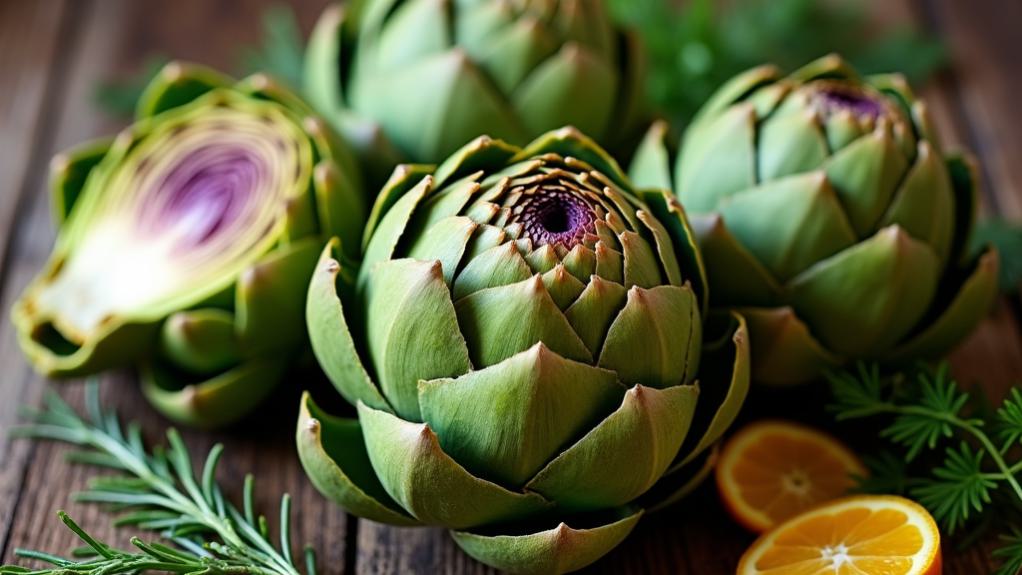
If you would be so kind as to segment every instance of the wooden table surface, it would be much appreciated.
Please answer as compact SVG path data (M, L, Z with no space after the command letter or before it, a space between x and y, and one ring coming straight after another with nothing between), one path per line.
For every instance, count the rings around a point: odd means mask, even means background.
M113 530L110 515L95 506L73 503L71 497L97 470L64 462L67 446L8 438L6 430L17 421L18 406L38 404L45 389L55 389L75 406L82 405L82 386L77 382L56 385L33 373L19 352L6 312L47 256L53 240L46 187L47 162L55 152L87 139L118 130L122 122L105 116L94 107L95 86L104 79L137 71L153 51L229 69L238 61L238 45L257 41L262 10L270 2L257 0L0 0L0 309L5 317L0 333L0 564L14 561L13 549L21 547L66 554L77 542L58 522L53 512L65 508L91 533L124 547L134 530ZM1022 4L1019 0L876 0L879 20L914 22L942 37L951 51L952 68L924 90L947 144L972 149L982 162L986 184L983 197L985 211L1022 220L1022 50L1018 43ZM314 544L324 573L485 573L489 571L460 552L441 529L391 528L351 517L322 499L302 474L291 440L298 387L318 384L311 378L297 378L251 423L213 434L184 432L193 453L202 454L217 440L227 444L220 478L230 494L239 496L245 472L255 472L263 509L272 509L282 491L290 492L295 500L297 541ZM724 516L711 485L705 485L686 501L660 514L645 518L627 540L589 570L598 573L729 574L751 538ZM1001 301L978 331L952 355L953 370L963 382L981 384L997 398L1022 378L1022 307L1017 296ZM158 439L169 424L145 404L129 372L104 375L101 396L125 417L140 420L150 439ZM975 575L991 572L990 542L961 552L946 548L946 575ZM312 0L296 6L301 26L307 33L326 0ZM811 400L787 402L809 420L823 418ZM796 392L799 399L820 394L811 390ZM760 399L770 400L765 391L757 390Z

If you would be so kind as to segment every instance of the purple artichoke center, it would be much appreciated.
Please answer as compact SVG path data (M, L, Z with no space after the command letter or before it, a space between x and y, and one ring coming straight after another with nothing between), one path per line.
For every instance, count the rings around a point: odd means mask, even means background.
M857 117L875 119L886 114L887 109L879 94L873 94L854 87L829 85L819 89L816 93L815 101L824 113L829 115L839 111L848 111Z
M536 246L560 244L569 249L582 242L586 233L593 233L598 216L588 202L574 193L561 189L546 189L539 193L528 196L521 201L516 209L516 220L523 225L525 236L531 239Z
M243 219L248 204L255 199L261 181L266 178L266 169L258 156L252 151L239 146L206 146L192 150L172 167L152 197L160 206L151 214L155 217L142 225L156 234L172 226L178 238L177 249L188 250L207 242Z

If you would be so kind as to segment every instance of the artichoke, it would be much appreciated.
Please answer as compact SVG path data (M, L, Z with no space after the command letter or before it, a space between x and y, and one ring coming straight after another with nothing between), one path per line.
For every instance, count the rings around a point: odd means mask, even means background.
M777 384L811 381L824 371L852 360L871 360L890 365L942 356L977 325L995 298L998 255L991 249L970 262L966 255L967 240L976 215L977 173L967 157L943 154L923 101L916 99L900 75L861 77L837 56L827 56L783 78L770 66L753 69L728 82L708 101L687 130L672 174L675 193L692 216L714 292L713 305L738 309L748 320L753 346L754 379ZM642 185L670 186L672 178L662 124L650 130L632 164L630 175Z
M336 240L326 246L310 284L306 311L312 346L320 363L343 397L357 406L358 419L331 417L304 396L296 437L301 460L314 485L330 499L363 518L400 525L435 525L452 529L455 540L471 557L512 572L551 573L577 569L599 558L628 534L644 510L674 501L705 476L713 462L711 447L731 423L749 388L748 346L743 319L737 314L718 313L704 323L707 292L701 260L680 205L664 190L636 192L611 157L576 129L566 128L543 135L523 149L484 136L472 141L439 166L400 166L380 193L367 224L364 260L357 272Z
M297 99L264 76L257 75L237 83L209 69L172 62L150 83L138 105L137 121L114 138L93 142L56 157L51 166L53 202L59 233L50 260L13 307L13 320L24 352L39 371L50 376L79 376L118 366L139 365L147 397L165 414L182 422L207 426L223 424L240 416L266 396L307 341L303 315L305 293L325 238L340 235L356 247L367 214L352 156L337 137Z
M357 0L329 8L316 26L308 46L303 77L306 97L324 116L336 124L382 183L399 159L437 164L472 138L484 133L520 145L545 132L570 123L604 144L617 144L640 131L644 61L635 37L614 28L602 0Z

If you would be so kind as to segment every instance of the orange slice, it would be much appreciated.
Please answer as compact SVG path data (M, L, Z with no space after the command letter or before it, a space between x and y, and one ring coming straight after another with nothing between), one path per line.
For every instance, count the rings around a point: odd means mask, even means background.
M845 495L855 484L853 475L864 475L867 471L854 454L840 442L829 435L802 425L783 421L765 420L746 425L726 443L716 469L716 481L724 504L735 520L750 530L759 533L820 503Z
M940 538L938 528L929 513L917 503L901 497L861 495L835 500L791 518L757 540L744 554L737 569L737 575L940 575L941 569Z

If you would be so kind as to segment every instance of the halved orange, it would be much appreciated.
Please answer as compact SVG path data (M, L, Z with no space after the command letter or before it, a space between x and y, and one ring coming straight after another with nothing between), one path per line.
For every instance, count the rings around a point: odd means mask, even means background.
M820 503L845 495L855 484L854 475L865 475L866 469L854 454L838 440L825 433L800 424L776 420L764 420L747 425L726 442L715 472L718 489L725 506L736 520L751 531L759 533Z
M940 536L937 526L930 514L917 503L898 496L858 495L831 501L788 520L761 537L743 554L736 575L939 575L941 571Z

